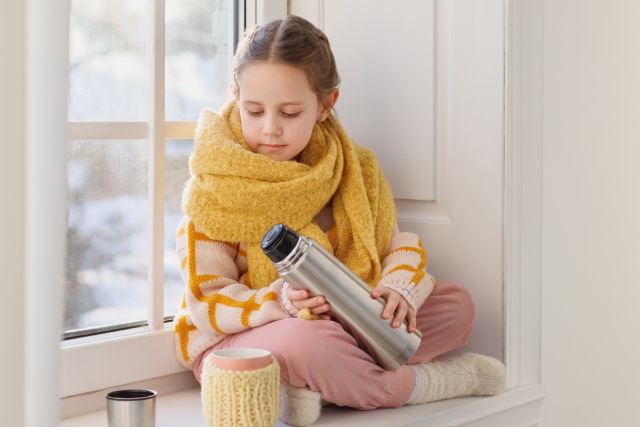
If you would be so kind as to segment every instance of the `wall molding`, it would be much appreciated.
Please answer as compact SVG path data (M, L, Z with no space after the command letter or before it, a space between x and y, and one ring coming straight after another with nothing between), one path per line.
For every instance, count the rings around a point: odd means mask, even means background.
M543 0L505 0L506 13L505 32L506 44L505 121L504 252L503 257L504 267L505 351L504 358L506 362L510 387L539 383L541 379L541 346L542 190L543 29Z

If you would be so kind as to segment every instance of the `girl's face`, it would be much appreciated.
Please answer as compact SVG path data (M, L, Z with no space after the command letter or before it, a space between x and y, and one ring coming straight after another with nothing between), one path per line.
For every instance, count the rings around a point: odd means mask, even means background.
M305 74L299 69L286 65L278 65L266 63L255 63L245 67L239 77L240 97L235 94L240 108L243 136L253 152L264 155L276 161L285 161L295 159L308 143L315 123L323 118L327 113L311 88Z

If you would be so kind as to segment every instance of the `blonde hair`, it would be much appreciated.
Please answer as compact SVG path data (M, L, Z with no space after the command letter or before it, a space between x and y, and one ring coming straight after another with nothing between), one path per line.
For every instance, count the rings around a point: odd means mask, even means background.
M326 109L335 113L326 103L328 94L341 83L333 54L328 39L324 33L307 20L295 15L287 15L283 20L273 20L261 25L256 26L245 33L245 37L238 47L234 57L233 66L233 85L237 98L240 94L239 77L245 67L250 64L259 62L288 65L299 69L305 73L312 89L316 94L320 103Z

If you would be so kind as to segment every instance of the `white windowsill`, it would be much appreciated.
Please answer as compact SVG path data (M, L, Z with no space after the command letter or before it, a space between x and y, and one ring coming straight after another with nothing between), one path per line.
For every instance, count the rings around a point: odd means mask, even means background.
M322 408L321 417L312 425L320 427L336 427L340 426L363 427L419 426L428 427L486 426L501 427L529 427L537 425L539 409L544 397L544 387L540 383L509 389L500 395L491 397L467 397L435 402L424 405L408 406L392 409L386 408L369 411L359 411L354 409L332 405ZM202 415L199 388L193 388L184 391L158 396L156 404L156 427L208 427ZM106 409L61 421L59 427L107 427ZM276 427L288 427L288 424L278 421Z

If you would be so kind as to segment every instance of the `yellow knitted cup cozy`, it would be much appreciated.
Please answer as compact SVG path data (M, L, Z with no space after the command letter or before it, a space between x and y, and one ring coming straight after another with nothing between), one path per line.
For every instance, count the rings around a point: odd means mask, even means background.
M201 380L202 384L202 400L204 417L210 427L274 427L278 420L280 372L280 368L276 358L272 356L272 361L270 365L262 369L243 371L224 370L211 363L209 359L205 359Z

